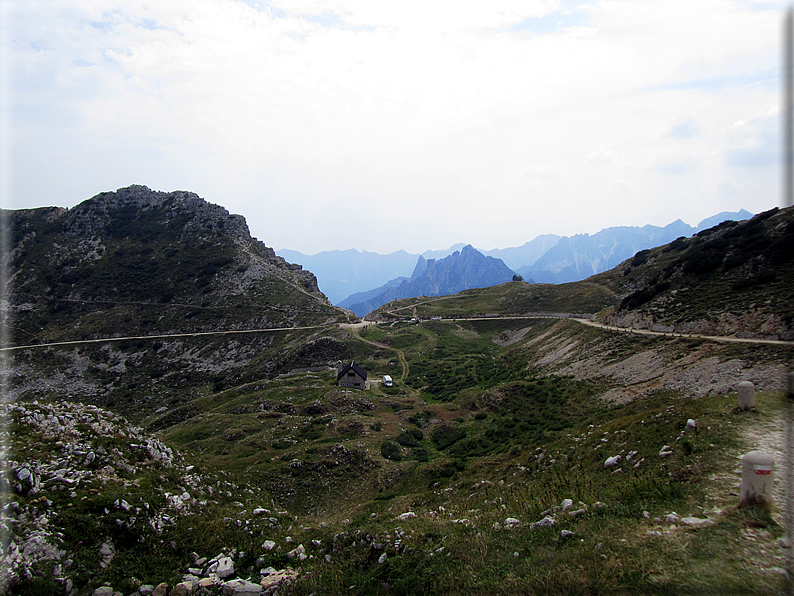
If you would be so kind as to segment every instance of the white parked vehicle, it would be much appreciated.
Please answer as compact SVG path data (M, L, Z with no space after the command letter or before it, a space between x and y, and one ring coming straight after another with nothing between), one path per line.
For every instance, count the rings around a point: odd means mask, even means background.
M393 381L390 375L384 375L383 378L383 385L386 387L392 387L393 385Z

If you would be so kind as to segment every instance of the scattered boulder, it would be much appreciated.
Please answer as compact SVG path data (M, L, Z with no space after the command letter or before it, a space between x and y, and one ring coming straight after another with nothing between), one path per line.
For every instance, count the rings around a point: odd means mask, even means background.
M275 573L269 575L263 578L260 583L263 590L266 590L274 586L286 585L298 577L298 572L290 568L286 568Z
M263 589L263 585L240 579L236 579L225 583L223 587L223 596L242 596L260 594Z
M713 520L705 518L689 517L690 516L679 519L681 523L687 526L694 527L705 527L714 524Z
M218 578L223 579L232 576L235 572L234 563L230 557L221 557L217 562L217 566L214 571Z
M533 530L537 528L554 526L558 522L552 517L548 515L537 522L530 525L530 529Z
M193 589L193 583L188 581L184 581L175 585L171 591L170 596L187 596L192 593Z
M505 529L513 529L519 527L521 524L520 520L516 518L509 517L505 519L504 524Z

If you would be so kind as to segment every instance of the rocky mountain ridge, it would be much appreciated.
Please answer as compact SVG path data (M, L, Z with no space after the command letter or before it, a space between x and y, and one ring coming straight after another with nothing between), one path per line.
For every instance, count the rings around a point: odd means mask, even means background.
M794 210L774 208L741 222L729 220L689 238L679 238L664 246L641 251L611 270L591 277L588 281L609 287L622 298L619 306L599 312L599 319L611 325L671 333L718 335L780 340L794 340L794 311L791 306L793 297L789 282L794 275Z
M521 267L517 272L540 283L564 283L581 280L597 273L611 269L632 256L640 250L665 244L679 237L692 235L696 230L679 219L662 228L656 226L632 227L609 227L593 235L581 234L562 238L532 265Z
M123 320L135 316L149 322L148 331L231 329L266 328L346 318L342 312L332 307L317 285L314 275L276 255L272 249L251 237L244 219L187 192L158 193L142 186L134 186L98 195L71 209L46 208L8 212L10 247L0 258L10 267L11 313L17 328L17 339L45 341L50 334L46 326L54 319L70 319L75 340L86 337L80 330L92 327L93 336L101 333L102 321L96 317L87 325L91 312L103 312L103 318L117 324L112 336L124 326L107 313L114 310ZM200 316L208 309L223 309L223 316L209 318ZM146 305L158 307L156 319L148 315Z
M35 265L48 283L46 289L72 299L89 298L112 300L127 297L150 302L168 302L175 299L196 299L189 290L180 292L171 276L174 264L184 265L174 247L189 244L204 252L203 267L195 272L196 281L206 286L214 275L220 273L225 278L216 280L212 288L215 292L228 295L244 292L267 275L274 275L325 304L330 304L318 288L316 278L301 266L288 263L271 249L252 237L242 216L230 214L225 208L207 202L194 193L179 191L169 193L153 191L143 186L131 186L114 192L101 193L71 209L53 208L11 211L12 240L9 253L2 256L12 269L11 281L15 295L26 296L38 289L36 279L27 274ZM80 274L94 281L86 270L86 263L95 268L105 261L123 260L129 241L147 245L133 264L138 273L160 278L160 293L138 292L130 285L102 288L104 295L97 295L85 284L75 286L75 278ZM168 245L169 250L162 255L155 254L158 243ZM71 282L69 292L57 286L60 280ZM238 275L234 276L220 270L224 267L234 270ZM62 270L66 279L57 279L56 270Z

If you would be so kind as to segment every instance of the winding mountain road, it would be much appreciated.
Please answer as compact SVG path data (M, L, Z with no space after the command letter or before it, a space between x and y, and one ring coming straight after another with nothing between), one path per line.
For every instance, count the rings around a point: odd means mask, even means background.
M649 336L658 336L674 338L700 340L703 339L721 342L740 343L794 346L794 341L778 340L754 338L742 338L727 336L717 336L694 334L670 333L658 332L642 329L629 329L613 326L611 326L587 319L579 318L573 318L571 319L586 325L599 328L610 331Z
M585 325L602 329L608 331L639 335L698 340L708 340L720 342L794 346L794 341L754 338L742 338L727 336L720 336L658 332L644 329L625 328L608 325L580 317L566 316L560 313L540 313L529 315L516 315L481 317L442 318L436 320L441 322L464 321L479 321L537 319L547 319L551 318L572 320ZM316 329L328 329L330 325L311 326L203 332L118 337L82 340L74 340L4 347L0 348L0 352L5 352L25 349L103 343L136 340L167 339L185 337L216 336ZM403 368L400 380L404 380L409 370L403 351L384 344L378 343L361 337L359 330L367 326L378 323L366 321L355 323L340 323L337 327L349 330L358 340L376 347L396 352Z
M319 325L317 326L295 327L274 328L247 330L242 330L220 331L154 335L118 337L98 339L80 340L70 340L66 341L13 346L0 348L0 352L35 348L63 346L115 342L134 340L167 339L184 337L217 336L240 334L265 333L268 332L302 330L313 329L324 329L328 327L327 325Z

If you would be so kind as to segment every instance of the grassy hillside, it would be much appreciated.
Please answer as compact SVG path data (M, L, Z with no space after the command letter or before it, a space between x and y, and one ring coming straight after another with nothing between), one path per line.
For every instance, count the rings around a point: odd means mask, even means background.
M107 286L99 268L78 263L50 270L56 303L75 301L74 310L46 310L47 301L15 302L19 326L40 341L57 337L87 337L106 332L124 307L136 316L153 313L136 331L294 326L309 328L227 335L189 336L21 349L14 352L12 385L21 406L6 408L13 423L9 508L18 555L29 541L44 540L58 552L28 564L15 558L11 594L89 594L104 582L128 595L141 584L178 583L189 568L197 578L208 572L196 561L226 553L234 559L236 577L264 583L262 570L293 568L297 576L281 594L626 594L659 593L774 594L783 588L780 495L771 509L738 509L737 457L752 449L770 450L780 462L783 375L793 358L790 344L734 344L673 335L646 336L596 328L568 318L533 318L539 313L597 313L601 319L634 327L723 321L744 309L755 314L738 329L748 334L763 316L779 322L777 337L785 331L790 228L788 211L768 214L634 257L616 270L584 281L556 286L514 282L448 297L411 299L392 303L372 315L380 324L345 326L346 314L315 295L307 276L235 240L246 235L225 233L208 242L222 217L202 217L200 229L172 242L199 237L213 256L229 249L234 262L220 266L204 287L160 271L176 289L171 301L158 301L119 279ZM65 257L44 225L67 215L43 209L31 230L16 240L25 264ZM353 359L369 371L369 389L348 390L335 386L335 361ZM139 236L127 268L132 272L149 237L153 254L168 250L169 207L156 227L164 236ZM756 410L738 411L735 386L750 379L760 391ZM180 309L207 299L206 318L195 324ZM40 291L48 284L18 265L17 278ZM84 256L93 218L77 219ZM257 275L241 282L236 268L248 258ZM76 400L100 404L116 415L73 404ZM82 271L92 283L63 279L71 271ZM102 235L103 254L117 248L111 236ZM48 238L49 252L35 246L36 237ZM143 428L133 429L115 414L122 413ZM396 381L389 389L378 382L385 373ZM782 277L759 282L771 270ZM198 261L189 274L200 277Z
M525 282L510 282L487 288L467 290L454 295L435 298L421 297L398 300L389 303L369 314L366 320L387 320L437 316L448 317L480 316L488 314L519 315L539 312L580 313L595 313L605 308L619 304L620 300L609 287L589 281L582 281L565 284L529 284Z
M775 594L782 586L778 572L784 552L774 542L782 533L778 511L738 509L736 455L759 446L757 430L780 425L780 393L761 393L756 411L739 412L735 393L696 390L702 382L638 392L631 400L607 400L614 387L639 386L688 352L692 372L700 364L725 362L764 389L763 381L791 355L788 347L730 346L672 338L647 338L610 334L569 321L480 321L432 321L420 326L403 323L351 333L350 348L375 381L386 371L398 380L392 389L376 384L366 391L338 389L333 371L301 372L234 385L146 419L145 425L185 457L180 469L161 475L156 491L139 476L128 477L144 488L124 491L112 481L49 497L58 513L49 526L54 531L89 524L94 548L79 547L73 529L58 544L77 562L74 577L86 594L103 580L127 593L140 583L174 585L194 562L191 552L206 557L233 551L238 576L258 580L260 567L300 568L299 578L281 590L284 594L679 593ZM139 528L153 551L126 543L112 525L119 514L110 506L122 493L129 503L161 508L174 519L158 534ZM54 443L17 425L15 451L49 459ZM604 355L612 365L600 374L565 374L583 354ZM436 375L457 366L456 378L473 368L478 372L450 394ZM193 515L176 514L163 493L181 494L182 487L189 490ZM98 546L110 537L118 553L116 563L102 569L96 565ZM31 511L45 494L20 492L12 497L21 511ZM285 554L301 544L309 557L299 562ZM55 584L59 594L63 583L40 575L36 589ZM125 439L114 433L114 442L99 442L126 452ZM432 350L436 367L422 367ZM578 354L558 355L565 344ZM264 540L272 540L277 548L265 550ZM696 420L697 428L686 431L689 419ZM757 566L744 564L751 555Z

